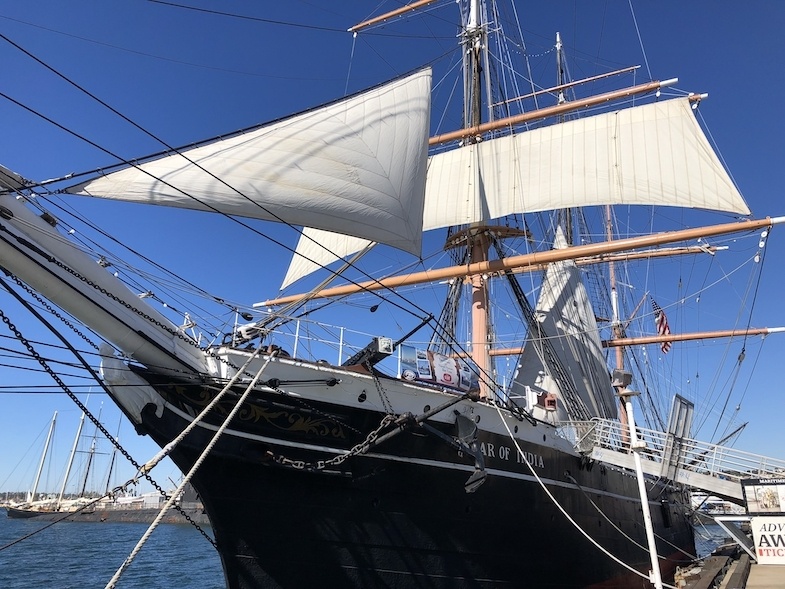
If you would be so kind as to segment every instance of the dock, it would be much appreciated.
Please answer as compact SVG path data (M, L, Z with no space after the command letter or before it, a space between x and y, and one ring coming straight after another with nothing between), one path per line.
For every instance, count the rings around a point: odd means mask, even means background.
M686 589L782 589L785 585L785 565L762 565L752 562L748 554L743 553L736 558L728 556L711 556L704 559L699 567L687 572L682 583L677 583L676 586Z
M749 571L749 575L744 585L730 584L721 586L721 589L779 589L785 587L785 565L766 565L752 564Z

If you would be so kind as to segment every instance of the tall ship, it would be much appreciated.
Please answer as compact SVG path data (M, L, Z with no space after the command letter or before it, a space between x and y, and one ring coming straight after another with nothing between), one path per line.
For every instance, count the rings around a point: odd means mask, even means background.
M164 455L173 460L199 495L211 524L229 589L326 587L649 587L695 557L689 489L674 476L656 476L595 458L585 444L600 423L616 426L615 452L639 458L647 427L682 434L689 431L692 407L684 398L652 391L652 360L691 338L668 326L668 306L648 288L628 289L633 264L653 265L663 257L710 259L721 251L713 239L739 233L763 244L777 219L755 219L695 117L703 94L677 92L675 79L624 85L640 71L634 66L572 80L560 34L554 34L552 84L526 86L525 61L496 1L461 0L449 7L425 0L360 22L348 30L356 37L407 20L418 10L439 10L440 18L457 18L458 59L449 68L426 65L389 81L303 112L182 147L164 146L154 154L38 183L27 179L23 170L2 169L0 203L0 260L5 284L39 321L68 341L81 341L71 349L137 429L163 449L160 456L139 468L146 475ZM118 200L118 208L163 205L184 216L198 213L236 224L235 253L248 261L240 280L254 281L261 297L238 304L144 258L139 266L121 261L122 240L88 239L68 202L87 198ZM728 222L661 232L652 225L654 207ZM186 247L203 262L204 281L221 268L208 242ZM293 259L284 277L267 271L281 255ZM283 244L267 226L275 223L299 238ZM461 108L444 117L445 94L461 96ZM33 353L33 345L9 318L6 322ZM634 219L648 228L638 233L626 224ZM746 328L733 334L765 334L769 330Z

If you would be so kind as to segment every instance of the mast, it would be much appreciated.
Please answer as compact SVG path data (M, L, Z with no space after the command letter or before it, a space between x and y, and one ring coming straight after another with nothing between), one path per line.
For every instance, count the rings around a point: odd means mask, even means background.
M96 449L96 437L97 427L96 427L92 438L90 448L88 454L88 458L81 487L80 496L84 496L86 492L89 474L91 468L95 453ZM101 410L99 410L98 418L100 421Z
M109 467L106 480L106 484L104 489L104 493L108 494L110 490L112 476L116 461L117 451L117 447L113 445L110 461ZM120 429L122 422L122 415L118 424L117 432L114 438L119 442Z
M481 124L483 52L487 49L487 33L480 9L479 0L471 0L465 33L465 91L464 122L465 128L476 128ZM493 369L490 355L488 331L489 327L489 297L488 282L481 273L470 275L472 310L472 325L471 350L472 358L480 373L480 398L489 398L492 393L488 378L493 378ZM471 263L487 262L489 258L490 238L483 226L477 224L471 228L468 234L470 238ZM477 137L468 137L467 141L476 142ZM479 178L476 178L475 189L479 190Z
M73 463L84 422L85 416L84 411L81 416L69 458L60 492L56 505L56 511L60 508L63 498L67 483Z
M33 486L28 496L28 502L34 501L41 475L52 437L56 422L57 411L55 411L52 419L46 440Z
M615 263L611 260L608 264L611 301L612 309L612 339L622 339L624 336L622 324L619 313L618 296L616 286ZM628 424L627 413L627 403L620 396L619 407L619 417L622 427L622 432L627 431ZM606 238L608 242L613 241L613 231L611 211L611 207L606 204ZM615 347L615 368L621 372L624 368L623 347ZM618 394L622 388L616 387Z
M558 88L557 95L557 105L562 105L567 102L564 86L566 81L565 78L565 70L562 39L559 32L556 32L556 43L555 47L556 51L557 79L556 87ZM573 243L572 209L568 208L561 211L561 215L563 216L565 233L566 240L569 245ZM565 114L559 114L558 119L560 123L565 121Z

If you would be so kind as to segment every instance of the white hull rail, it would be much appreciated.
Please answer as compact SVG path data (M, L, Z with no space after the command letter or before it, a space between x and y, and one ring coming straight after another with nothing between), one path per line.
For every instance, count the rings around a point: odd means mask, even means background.
M644 473L658 477L666 477L690 487L740 503L744 500L741 481L747 478L781 477L785 471L785 461L744 452L739 450L686 438L679 438L668 433L637 427L638 439L646 444L640 451ZM561 428L563 435L572 441L580 452L594 460L624 468L635 469L634 456L630 449L628 428L618 421L595 419L591 421L563 422Z

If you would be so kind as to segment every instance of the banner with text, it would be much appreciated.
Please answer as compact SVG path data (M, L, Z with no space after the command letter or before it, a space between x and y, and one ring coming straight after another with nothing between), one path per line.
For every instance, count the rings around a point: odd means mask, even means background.
M402 345L400 351L401 378L408 380L426 382L445 386L463 391L475 390L479 387L478 382L477 370L472 363L461 359L434 353L424 349L419 349L412 346Z
M781 516L758 516L752 517L750 523L752 531L757 562L762 565L785 565L785 517Z

